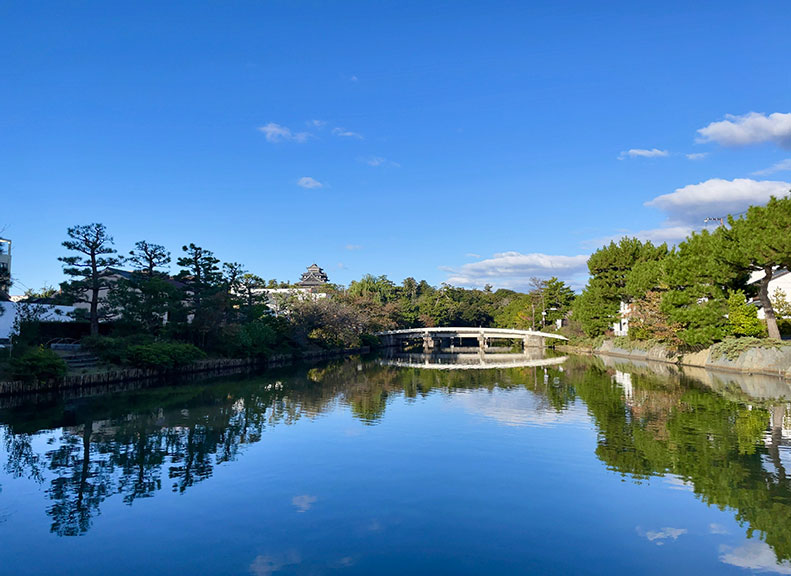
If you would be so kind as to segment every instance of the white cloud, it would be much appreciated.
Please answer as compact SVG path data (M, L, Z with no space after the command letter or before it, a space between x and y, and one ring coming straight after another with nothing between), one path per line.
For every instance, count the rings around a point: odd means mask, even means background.
M644 204L665 212L668 218L668 224L678 226L685 224L700 225L705 217L716 217L741 213L751 205L758 205L767 202L771 196L783 197L789 193L791 183L779 181L758 181L750 179L737 179L731 180L711 179L700 183L684 186L671 193L659 196Z
M368 156L370 157L361 158L361 160L370 166L375 167L389 166L394 167L400 167L400 164L379 156Z
M326 126L327 122L325 121L315 119L307 122L306 123L308 126L321 129L325 126Z
M358 77L356 75L352 75L350 78L350 81L355 83L359 81Z
M532 253L524 254L514 251L495 254L492 258L465 264L458 268L442 267L449 275L447 282L454 285L482 287L487 284L519 290L529 289L529 282L531 277L547 278L553 276L565 281L576 287L581 286L587 273L587 255L566 256L562 255L548 255L540 253Z
M772 572L782 574L791 574L791 563L786 561L779 563L773 550L764 542L756 540L752 540L739 547L733 548L726 546L721 546L719 560L726 564L746 569L762 572Z
M643 241L650 241L655 244L667 243L671 245L675 244L685 239L697 227L681 224L683 225L671 225L650 229L641 230L636 232L627 230L623 230L619 233L593 239L583 243L584 246L595 249L612 241L617 242L624 237L635 237Z
M702 153L690 153L685 155L687 159L692 160L699 160L703 159L708 156L708 153L704 152Z
M297 185L303 188L310 189L322 188L323 184L311 177L302 177L297 181Z
M351 131L341 127L335 127L332 131L333 134L340 137L347 137L361 140L365 138L360 134L356 132Z
M467 258L476 259L480 259L482 256L480 254L474 253L466 253L465 256Z
M636 158L640 157L644 158L667 157L670 153L666 150L660 150L656 148L651 149L631 149L621 152L618 158L622 160L626 158Z
M275 143L283 141L289 141L301 143L306 142L312 135L307 132L293 132L288 127L271 122L258 128L258 130L265 134L267 141Z
M701 142L715 142L725 146L745 146L763 143L773 143L786 148L791 148L791 113L774 113L767 116L761 113L751 112L742 116L726 115L726 120L711 123L707 126L698 130L699 136L697 140Z
M769 168L753 172L753 175L759 176L772 174L777 172L786 171L791 171L791 159L786 159L776 163Z
M346 244L345 249L349 251L354 251L361 250L362 246L361 245L353 244Z

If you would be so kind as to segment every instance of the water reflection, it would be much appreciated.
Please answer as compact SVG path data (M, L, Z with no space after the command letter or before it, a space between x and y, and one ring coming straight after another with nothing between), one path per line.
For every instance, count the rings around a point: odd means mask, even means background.
M229 378L80 399L58 400L45 404L11 406L0 411L5 475L43 486L52 533L64 536L86 533L107 500L114 497L129 505L163 491L184 493L213 476L217 467L237 461L247 446L264 441L267 431L344 407L368 426L381 422L394 399L418 399L438 391L451 396L467 410L508 426L559 425L574 420L596 426L596 457L608 468L637 483L660 475L671 488L692 491L703 503L730 510L749 535L761 536L747 545L720 549L720 560L725 564L758 570L791 571L777 560L791 560L791 485L787 476L791 460L791 415L784 384L770 379L687 373L671 367L600 359L570 357L555 365L513 367L471 371L443 371L353 359L316 368L273 371L261 377ZM269 574L302 562L297 552L258 555L249 567L254 574ZM640 531L640 536L655 545L667 544L688 536L686 527L668 526ZM294 490L290 505L296 513L311 517L324 503L316 493ZM711 534L727 532L722 526L711 524ZM488 396L469 391L490 390Z

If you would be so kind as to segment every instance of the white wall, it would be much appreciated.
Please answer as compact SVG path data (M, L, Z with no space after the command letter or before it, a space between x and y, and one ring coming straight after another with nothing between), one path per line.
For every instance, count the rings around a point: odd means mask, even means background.
M61 306L38 304L28 306L35 306L38 314L41 321L57 321L70 322L75 320L68 314L76 309L71 306ZM10 338L13 330L13 326L17 313L17 306L23 306L25 305L13 302L0 302L0 309L4 310L0 318L0 339L5 339Z

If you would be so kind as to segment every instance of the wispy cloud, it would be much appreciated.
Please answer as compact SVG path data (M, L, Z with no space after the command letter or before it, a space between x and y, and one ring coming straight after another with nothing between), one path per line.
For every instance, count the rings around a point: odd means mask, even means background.
M667 157L670 153L666 150L662 150L655 148L651 149L631 149L621 152L618 159L622 160L628 158L648 158Z
M307 122L306 123L307 126L320 129L327 125L327 122L322 120L315 119Z
M743 116L731 115L726 115L726 120L711 123L705 127L698 130L699 137L696 139L700 142L715 142L724 146L737 147L765 143L773 143L785 148L791 148L791 113L773 113L767 116L761 113L751 112Z
M759 176L772 174L778 172L791 171L791 159L786 159L776 163L770 167L765 169L754 172L751 174Z
M771 196L784 197L790 192L791 183L780 181L758 181L750 179L737 179L731 180L711 179L700 183L684 186L671 193L658 196L644 205L657 208L667 215L669 225L700 225L704 218L721 216L741 213L751 205L762 204L768 201Z
M655 244L659 244L666 243L670 245L674 245L685 239L697 227L690 225L668 225L655 228L639 230L622 230L617 233L601 237L594 238L581 244L585 247L595 249L612 241L618 242L623 236L631 237L635 237L643 241L650 241Z
M690 153L685 155L687 159L692 160L700 160L706 158L708 155L708 153L704 152L700 153Z
M587 273L587 255L566 256L562 255L550 255L539 253L522 253L513 251L495 254L492 258L464 264L458 268L448 267L440 268L448 273L447 282L454 285L480 287L488 284L518 290L529 290L531 277L547 278L553 276L566 281L576 287L581 286Z
M356 132L351 131L341 127L335 127L332 131L333 134L340 137L345 137L359 139L361 140L365 138L360 134Z
M387 166L394 167L400 167L400 164L398 163L379 156L370 156L366 157L360 158L360 160L370 166L375 167L383 167Z
M301 178L297 181L297 185L303 188L307 189L311 189L322 188L323 184L311 177L306 176Z
M308 132L294 132L288 127L272 122L258 128L258 130L265 134L267 141L274 143L289 141L301 143L305 142L313 135Z
M348 251L354 251L361 250L362 246L361 245L353 244L348 244L344 248Z

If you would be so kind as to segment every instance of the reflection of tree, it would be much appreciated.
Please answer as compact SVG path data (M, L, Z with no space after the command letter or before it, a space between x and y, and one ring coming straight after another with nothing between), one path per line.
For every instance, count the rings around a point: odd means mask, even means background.
M247 444L263 441L265 429L315 417L342 402L357 419L373 426L384 417L388 402L395 397L416 398L433 393L447 394L460 389L489 390L519 388L535 393L536 410L562 412L581 398L600 432L596 454L610 468L637 480L671 472L690 482L699 498L708 504L735 509L737 519L751 530L759 530L780 559L791 558L791 484L780 455L781 425L775 425L762 443L770 413L766 409L734 401L671 373L658 376L646 370L619 366L629 374L629 392L614 380L612 372L595 360L570 358L562 372L557 367L454 371L406 369L355 360L335 362L302 374L292 370L272 371L262 378L227 379L140 391L31 408L8 409L0 417L8 425L3 431L7 473L47 484L52 531L63 536L86 532L105 499L117 495L128 504L154 495L166 486L180 493L211 476L216 466L235 460ZM54 448L37 455L32 442L36 430L63 430ZM781 423L785 410L774 407L773 422Z
M5 469L7 473L16 478L25 476L37 482L42 482L43 478L40 459L31 446L31 435L27 434L14 434L4 430L3 432L4 445L7 455L7 461L5 465Z
M93 516L99 512L99 506L111 491L112 479L112 462L104 455L95 455L91 445L92 422L88 421L83 425L81 434L65 433L58 448L47 453L50 469L57 472L48 492L53 503L48 512L52 518L51 531L60 535L76 535L84 532L90 527Z
M597 454L610 468L636 478L673 473L691 483L696 494L707 504L735 509L737 520L748 526L748 535L758 529L780 560L791 558L791 486L779 456L780 430L774 429L766 447L760 443L770 417L767 410L734 402L690 382L682 386L679 378L656 377L637 370L630 372L634 396L628 400L606 371L595 365L575 372L573 380L580 395L587 405L600 431ZM774 465L775 471L767 470L763 460L767 457Z

